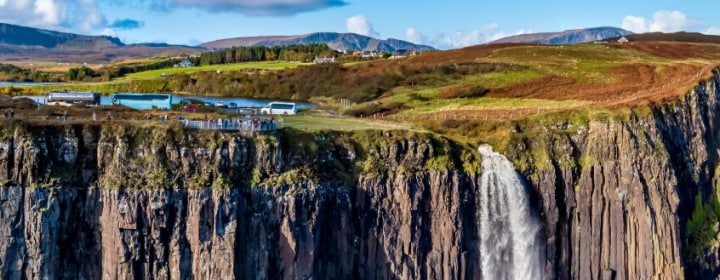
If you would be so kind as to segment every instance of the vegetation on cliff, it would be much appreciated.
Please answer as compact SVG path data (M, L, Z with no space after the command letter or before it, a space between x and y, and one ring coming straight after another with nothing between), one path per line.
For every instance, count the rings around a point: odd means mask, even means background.
M187 130L177 123L127 123L123 122L88 124L38 123L17 120L11 122L3 121L0 141L10 142L25 139L32 143L47 143L48 159L44 164L49 168L41 184L58 184L62 186L83 188L83 164L65 164L67 157L72 159L88 156L96 151L83 151L84 147L71 147L66 145L79 145L79 141L98 141L89 145L113 147L106 155L114 158L121 155L130 161L117 163L118 170L100 178L98 185L112 189L134 188L165 189L189 188L189 189L294 185L300 182L308 183L333 182L349 188L361 177L381 176L390 172L408 175L418 172L458 172L475 176L480 170L480 157L472 146L458 143L438 135L397 130L364 130L343 132L333 131L314 131L308 132L290 128L282 129L276 134L247 137L240 134ZM218 170L203 172L196 174L181 174L180 162L165 160L174 149L185 148L191 149L198 153L226 153L232 143L243 142L260 157L279 157L275 160L282 162L282 169L273 169L267 166L248 166L248 173L231 175ZM400 154L406 154L406 158L392 158ZM139 172L131 177L127 172Z
M720 248L720 197L717 192L709 197L707 203L703 199L702 194L698 194L695 199L695 206L691 216L687 223L687 232L688 238L686 242L686 254L695 261L705 263L705 257Z

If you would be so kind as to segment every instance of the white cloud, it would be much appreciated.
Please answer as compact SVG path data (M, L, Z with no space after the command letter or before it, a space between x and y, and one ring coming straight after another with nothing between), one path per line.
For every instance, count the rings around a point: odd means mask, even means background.
M406 30L406 34L405 36L407 41L417 44L425 44L427 40L423 34L419 31L416 29L412 27L411 27Z
M86 31L90 31L95 29L101 26L107 25L107 21L95 0L75 0L79 2L78 3L77 9L79 14L84 15L80 17L74 16L73 19L75 23L81 30Z
M623 19L622 28L638 33L655 32L672 32L685 31L690 29L694 26L694 22L683 13L676 10L674 11L658 11L654 13L652 19L647 19L640 16L628 15Z
M649 25L646 19L642 17L632 16L633 15L628 15L623 19L622 28L636 33L645 33L649 31Z
M485 43L509 36L530 33L531 31L523 29L518 30L514 33L507 33L500 30L500 26L496 23L489 23L482 27L481 28L469 31L458 31L451 33L441 33L430 39L423 37L423 43L428 44L440 49L446 49L461 48ZM406 34L406 38L410 41L412 41L410 35L416 33L421 35L423 34L413 28L412 32L409 28Z
M720 28L714 26L709 28L703 33L707 34L716 35L720 35Z
M483 29L488 30L497 30L499 28L499 24L494 22L490 23L489 23L483 26Z
M48 28L60 30L75 30L85 32L89 32L101 30L107 25L107 20L100 9L96 0L0 0L0 22L43 28Z
M379 33L375 31L370 23L365 16L361 15L356 15L351 17L346 20L346 27L348 32L368 36L379 36Z
M37 0L34 4L34 12L37 16L41 24L45 25L54 26L60 24L65 17L64 10L61 3L58 3L54 0Z
M473 30L469 32L457 31L450 34L442 34L435 43L441 48L459 48L474 45L480 44L488 41L488 36L484 34L482 30Z
M657 11L653 16L653 21L650 27L650 31L674 32L687 30L693 25L686 15L679 11Z
M100 35L115 37L117 35L114 29L110 28L104 28L100 33Z

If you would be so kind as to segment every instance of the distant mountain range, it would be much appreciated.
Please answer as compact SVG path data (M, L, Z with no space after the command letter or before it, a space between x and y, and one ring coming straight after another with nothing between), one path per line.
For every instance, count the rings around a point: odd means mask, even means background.
M64 62L106 63L115 59L128 58L137 58L162 55L194 55L209 50L227 48L237 46L280 46L294 44L326 44L330 47L337 50L351 50L391 52L397 50L434 50L431 46L417 45L406 41L394 39L381 40L356 34L344 33L314 33L305 35L289 36L277 36L245 37L219 40L202 44L196 47L153 43L134 44L126 45L119 38L107 36L92 36L46 30L10 24L0 23L0 61L13 61L46 60Z
M556 45L565 44L576 44L597 41L624 36L633 33L631 32L620 28L610 27L597 27L593 28L568 30L560 32L554 32L527 34L512 36L504 38L491 42L489 44L506 43L519 43L542 44Z
M209 49L220 49L238 46L280 46L296 44L326 44L331 48L337 50L366 51L371 51L390 52L398 50L435 50L430 46L414 44L406 41L395 39L391 39L383 40L352 33L343 33L321 32L303 35L277 36L240 37L220 40L204 43L199 46Z
M67 33L45 30L15 25L0 23L0 44L20 46L27 46L60 49L68 50L79 49L85 50L112 47L120 47L125 45L117 38L106 36L89 36Z
M59 62L94 63L105 63L115 59L130 58L139 58L162 55L169 55L200 54L203 50L197 47L179 46L164 44L134 44L126 45L118 38L107 36L92 36L46 30L10 24L0 23L0 61L10 62L15 61L23 61L46 60Z
M201 44L197 46L171 45L160 43L124 44L119 38L108 36L92 36L46 30L9 24L0 23L0 62L25 61L33 61L42 60L60 62L106 63L116 59L131 58L140 58L164 55L176 56L181 55L196 55L209 50L228 48L238 46L280 46L294 44L327 44L331 49L354 51L373 51L390 52L398 50L435 50L431 47L396 39L383 40L352 33L340 33L322 32L303 35L242 37L218 40ZM623 29L612 27L598 27L545 33L525 34L503 38L489 43L572 44L606 40L616 40L620 37L625 36L632 41L652 40L657 41L714 42L720 42L720 37L694 33L658 33L636 34Z

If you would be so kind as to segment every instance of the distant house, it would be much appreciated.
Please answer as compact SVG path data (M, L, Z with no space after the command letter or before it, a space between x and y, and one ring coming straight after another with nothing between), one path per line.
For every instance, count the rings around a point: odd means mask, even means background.
M375 58L383 56L379 53L374 51L363 51L362 53L362 57L365 58Z
M412 53L407 50L403 49L398 50L394 51L390 57L392 59L404 58Z
M620 38L620 40L619 38L617 42L621 44L629 42L629 40L625 37L624 36Z
M360 56L364 53L361 51L353 51L352 55L355 56Z
M335 57L315 57L314 61L312 61L316 64L333 63L337 62L336 61Z
M193 67L193 63L188 59L183 59L178 65L178 67L183 68Z

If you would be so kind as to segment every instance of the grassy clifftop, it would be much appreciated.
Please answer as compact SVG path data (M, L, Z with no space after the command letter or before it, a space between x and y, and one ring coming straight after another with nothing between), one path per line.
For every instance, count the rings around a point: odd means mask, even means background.
M187 130L176 123L136 123L122 122L83 124L43 123L14 121L2 123L0 142L6 147L15 147L18 158L9 162L21 162L23 170L37 170L27 175L32 177L30 181L39 186L46 186L62 181L65 187L140 188L160 189L234 187L281 186L303 183L333 182L350 188L359 178L410 175L419 172L456 172L471 175L480 173L480 158L473 146L459 143L433 134L400 130L306 131L289 128L281 129L277 133L253 135L212 131ZM7 180L24 181L19 173L0 173ZM0 153L0 157L13 157L12 153ZM7 170L13 170L12 164L8 163ZM94 180L92 174L99 174Z
M204 71L173 74L163 77L140 80L123 80L100 84L77 84L49 87L31 87L24 90L39 93L60 87L76 90L154 92L187 92L220 96L235 96L261 98L307 100L318 103L318 111L349 117L375 118L381 122L374 123L352 119L335 120L318 116L300 118L295 124L307 128L350 130L371 128L379 123L391 123L397 128L409 128L434 132L472 143L483 142L502 144L517 123L531 123L538 126L547 125L545 120L575 121L615 115L623 116L627 110L641 110L650 106L677 100L710 74L712 68L720 65L720 45L709 43L659 42L631 42L624 44L611 43L552 46L507 44L478 46L456 50L426 53L402 59L323 65L303 65L296 68L270 71ZM252 64L232 66L254 68Z

